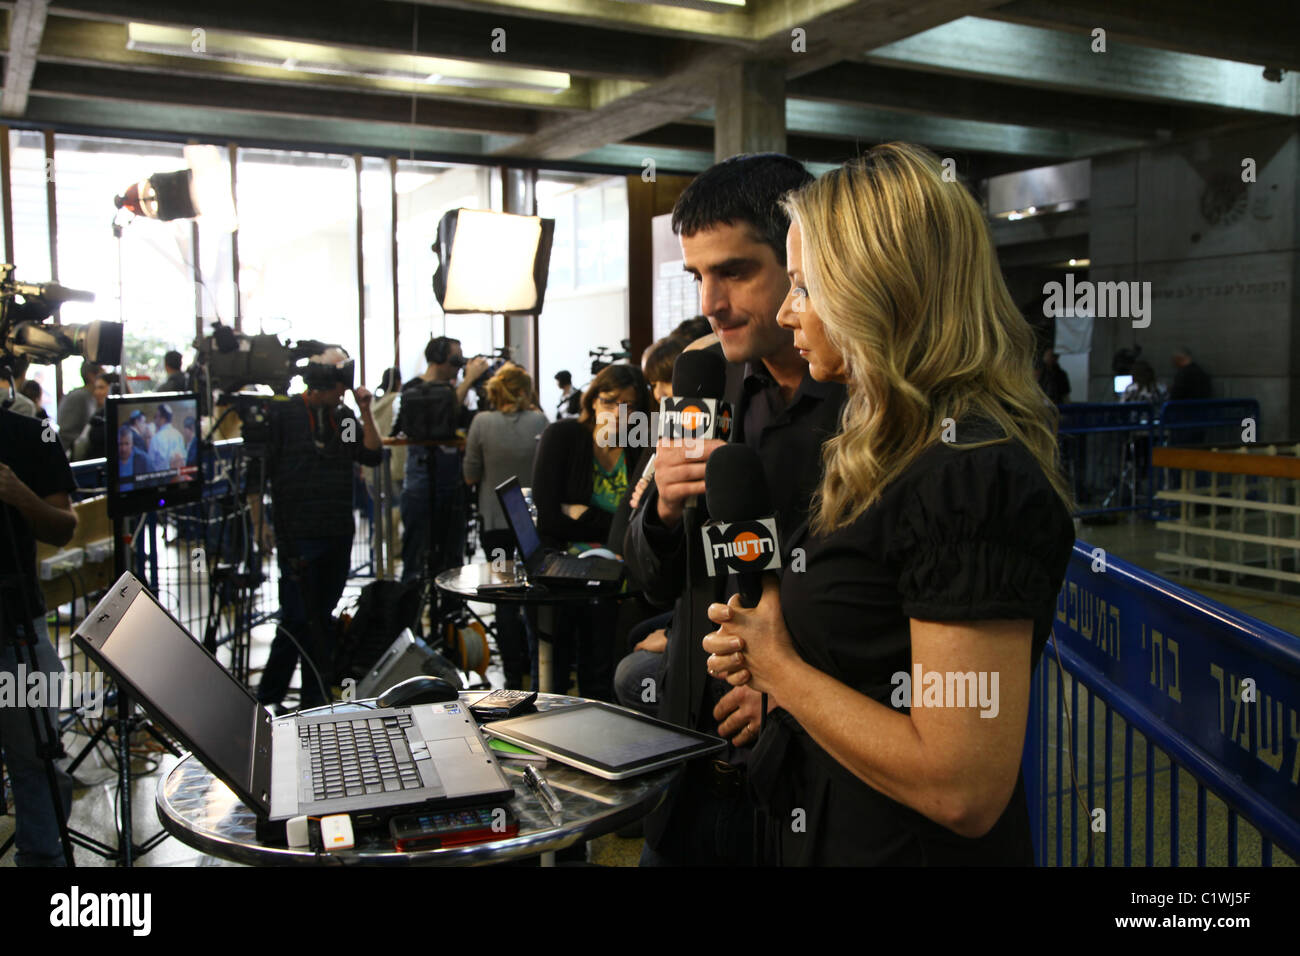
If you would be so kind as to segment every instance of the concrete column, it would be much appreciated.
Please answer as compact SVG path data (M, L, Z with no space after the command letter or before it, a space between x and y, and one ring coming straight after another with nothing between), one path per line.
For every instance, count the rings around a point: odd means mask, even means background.
M785 67L779 63L745 62L729 69L719 80L715 115L715 162L740 153L769 152L786 152L785 103Z

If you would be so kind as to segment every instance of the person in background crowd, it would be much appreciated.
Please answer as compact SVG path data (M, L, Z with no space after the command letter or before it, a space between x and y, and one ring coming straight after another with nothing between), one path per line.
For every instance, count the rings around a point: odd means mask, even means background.
M1169 399L1173 401L1207 399L1214 397L1211 378L1207 372L1193 360L1190 350L1184 347L1174 352L1172 359L1176 372L1169 394Z
M407 456L400 502L403 531L402 558L403 562L402 583L419 579L427 564L436 572L463 564L465 537L464 486L460 451L453 447L411 446ZM443 336L432 338L425 348L426 370L417 380L407 382L403 388L418 387L421 382L442 382L454 387L456 398L463 412L466 395L491 364L481 356L468 361L464 357L460 341ZM431 486L430 467L431 460L433 473Z
M172 350L167 352L164 358L164 365L166 376L164 381L159 389L160 392L188 392L188 379L182 371L182 357L179 351Z
M699 315L681 322L670 332L668 337L679 338L683 339L687 345L704 337L712 335L712 328L706 315Z
M49 417L39 407L39 401L30 397L30 386L38 383L26 381L25 375L30 363L26 356L15 356L10 363L13 380L13 396L9 395L9 382L0 380L0 402L7 403L5 407L17 414L42 420ZM39 384L36 392L40 393Z
M554 378L561 391L561 398L556 409L556 421L579 418L580 413L580 406L582 394L573 387L571 373L567 370L561 370L555 374Z
M156 429L149 447L149 462L151 471L164 471L170 468L176 468L184 464L187 453L187 442L173 424L173 412L170 405L162 402L156 406L155 417Z
M1053 405L1060 405L1068 402L1070 393L1070 382L1067 374L1060 366L1058 362L1059 356L1054 350L1049 348L1042 353L1042 365L1038 372L1038 384Z
M1032 678L1054 623L1056 603L1075 538L1069 499L1057 461L1056 413L1031 382L1035 339L1007 291L980 205L961 183L948 183L938 157L919 147L893 142L876 148L786 198L791 296L780 317L818 380L847 382L848 396L839 431L825 446L823 476L807 523L781 546L804 549L806 565L766 577L759 606L745 610L736 599L707 609L718 630L703 639L709 672L769 695L769 713L749 766L753 792L766 813L766 863L807 865L1033 865L1033 844L1021 765ZM930 693L933 675L980 674L980 695ZM804 828L789 825L801 807L806 812ZM899 684L899 674L915 673L916 685Z
M284 402L273 402L265 470L272 498L280 577L279 591L282 625L277 631L256 693L259 703L278 708L287 691L299 658L299 650L284 632L292 636L315 663L328 696L332 678L333 614L347 582L355 523L353 512L354 465L373 466L383 459L381 441L370 410L371 394L362 386L352 390L361 414L361 428L357 428L354 414L341 402L347 386L337 381L329 385L318 384ZM326 703L316 676L305 663L302 670L302 707ZM342 349L332 348L310 360L313 364L340 367L347 361ZM261 497L251 495L255 524L260 519Z
M95 410L74 443L71 461L78 461L108 456L106 428L106 399L111 394L121 394L120 377L115 373L109 373L101 371L94 381L92 392L92 400L95 404Z
M508 363L487 382L486 394L494 410L479 413L472 421L467 438L463 474L467 485L477 485L482 548L486 559L491 562L502 556L508 559L515 555L516 542L496 495L495 487L513 476L522 482L531 482L539 437L548 425L546 416L536 407L532 379L524 369ZM507 688L518 689L529 666L529 649L519 604L498 603L495 608L498 639Z
M36 411L35 417L39 420L45 420L49 418L49 412L42 406L43 392L39 383L34 380L28 380L23 383L19 390L32 404Z
M102 370L100 366L90 361L83 361L81 368L83 386L68 392L58 406L58 423L60 440L66 452L70 455L74 452L74 445L85 429L87 423L98 407L94 395L94 385Z
M1168 400L1168 388L1157 381L1152 365L1143 360L1136 360L1131 369L1133 381L1126 387L1120 398L1120 402L1143 402L1162 404Z
M578 553L591 547L607 547L616 511L627 495L629 474L636 474L624 448L619 445L619 419L648 414L649 400L643 377L635 366L615 363L600 370L582 397L580 418L553 422L541 435L533 470L532 485L539 534L546 545ZM576 650L579 687L582 696L603 700L613 699L615 606L603 600L588 608L557 610L553 649L554 672L557 692L567 690L569 665Z

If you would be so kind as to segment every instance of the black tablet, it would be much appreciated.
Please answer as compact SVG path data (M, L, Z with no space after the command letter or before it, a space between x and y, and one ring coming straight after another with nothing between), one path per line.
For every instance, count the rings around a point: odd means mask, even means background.
M723 749L727 745L723 739L679 727L624 708L600 702L587 701L579 704L558 707L534 714L485 724L482 729L487 734L534 751L605 779L619 780Z

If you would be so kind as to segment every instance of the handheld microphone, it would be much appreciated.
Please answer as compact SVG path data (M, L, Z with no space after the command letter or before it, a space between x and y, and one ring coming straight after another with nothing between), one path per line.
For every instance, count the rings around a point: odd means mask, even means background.
M702 530L706 565L710 578L733 572L738 575L742 604L749 609L756 606L762 597L762 572L781 568L779 533L760 456L754 449L742 444L729 444L715 450L706 464L706 500L711 520Z
M722 400L726 383L726 364L723 358L713 352L698 350L681 353L673 365L672 395L660 401L660 437L667 439L688 440L727 439L730 435L732 416L730 405Z

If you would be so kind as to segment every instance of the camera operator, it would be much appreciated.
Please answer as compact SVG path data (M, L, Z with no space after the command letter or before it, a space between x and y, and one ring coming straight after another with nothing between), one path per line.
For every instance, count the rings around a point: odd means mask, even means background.
M272 406L265 474L270 483L280 575L279 590L282 629L294 637L315 664L328 687L333 634L332 615L347 581L354 530L353 501L354 464L374 466L382 461L382 443L371 412L371 394L361 386L352 390L361 413L361 427L349 409L340 404L351 378L350 363L342 349L332 348L310 360L304 375L307 391ZM258 689L259 703L279 706L287 690L300 654L290 639L278 629ZM310 707L325 703L314 673L303 662L301 706Z
M72 454L74 444L81 435L97 407L94 395L94 386L103 369L95 363L88 360L82 362L81 372L84 385L67 393L58 406L58 422L60 439L66 453Z
M433 548L428 562L434 572L461 565L464 561L466 520L461 452L453 447L411 446L407 458L400 504L403 532L402 558L403 562L402 583L418 579L426 563L425 552ZM403 393L435 381L452 387L459 412L457 424L464 424L463 406L467 393L489 369L490 362L481 356L466 362L460 341L443 336L431 339L425 349L427 367L424 373L403 387ZM462 368L464 377L456 382Z
M57 441L42 441L43 423L0 409L0 505L6 514L0 525L7 540L0 544L0 669L15 676L19 660L27 660L16 643L18 627L30 628L35 640L35 661L38 669L49 676L61 673L62 665L48 635L43 598L38 583L35 557L37 540L57 545L67 544L76 529L76 519L68 497L75 486L70 467ZM0 733L14 798L16 862L19 866L55 866L64 864L57 818L29 713L21 706L0 706ZM63 770L55 768L65 819L71 805L72 780ZM51 726L58 726L57 701L48 710ZM60 687L57 679L47 679L47 687Z

